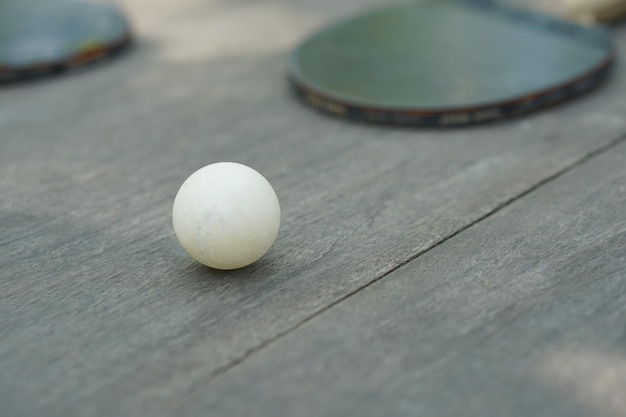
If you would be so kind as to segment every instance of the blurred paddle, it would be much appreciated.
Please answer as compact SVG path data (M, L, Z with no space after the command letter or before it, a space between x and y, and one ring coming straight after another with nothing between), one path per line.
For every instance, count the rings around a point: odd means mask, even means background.
M313 35L296 48L291 57L289 79L297 95L309 105L324 112L350 119L378 123L429 126L454 126L488 122L523 114L568 100L591 90L606 78L615 59L615 52L609 32L604 28L567 21L545 14L490 0L424 0L416 3L390 6L355 17L326 28Z
M35 75L48 74L88 64L112 55L127 46L131 40L130 28L126 19L118 9L108 4L77 0L0 0L0 81L11 81Z

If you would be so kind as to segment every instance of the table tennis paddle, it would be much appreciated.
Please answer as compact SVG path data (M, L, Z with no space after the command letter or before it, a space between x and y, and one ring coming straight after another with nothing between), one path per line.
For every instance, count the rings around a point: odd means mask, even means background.
M120 51L131 42L131 34L129 24L121 12L112 5L98 2L75 0L0 0L0 83L37 75L53 73L91 63L112 55Z
M387 124L430 126L455 126L483 123L520 115L565 101L591 90L606 78L615 59L615 50L609 33L605 28L588 26L563 20L541 13L490 0L424 0L419 2L385 7L328 27L313 35L296 48L290 59L289 78L295 93L311 106L324 112L350 119Z

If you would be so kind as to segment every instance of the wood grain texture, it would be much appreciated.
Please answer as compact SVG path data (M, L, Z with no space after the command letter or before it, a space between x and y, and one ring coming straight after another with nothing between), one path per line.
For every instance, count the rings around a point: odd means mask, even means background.
M326 22L381 2L310 0L287 2L210 1L154 2L126 1L138 28L140 43L122 60L57 79L12 86L0 91L0 412L3 416L41 416L140 415L164 410L264 344L533 187L612 142L626 131L626 81L619 67L609 85L584 100L521 120L468 130L431 131L387 129L347 123L313 114L290 97L284 77L286 55L299 38ZM262 172L275 187L283 207L283 223L276 245L260 263L233 273L214 272L193 262L176 243L169 214L177 188L192 171L206 164L225 160L243 162ZM620 49L626 47L626 32L618 33Z
M268 416L416 416L573 416L626 417L626 186L626 143L611 152L588 162L451 239L322 314L244 362L170 410L171 415Z

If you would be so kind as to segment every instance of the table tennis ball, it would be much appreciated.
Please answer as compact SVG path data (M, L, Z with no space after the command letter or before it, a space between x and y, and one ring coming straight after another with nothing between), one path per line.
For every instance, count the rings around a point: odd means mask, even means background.
M263 176L253 169L241 164L230 162L220 162L203 167L191 175L181 186L174 201L172 217L175 233L182 247L195 259L206 266L223 270L237 269L251 264L259 259L269 250L277 235L280 223L280 208L277 196L271 185Z

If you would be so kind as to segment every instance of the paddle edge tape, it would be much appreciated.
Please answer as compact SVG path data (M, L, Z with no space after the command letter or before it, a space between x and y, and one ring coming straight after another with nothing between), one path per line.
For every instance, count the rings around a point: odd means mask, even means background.
M133 42L133 37L132 32L128 31L122 37L115 41L108 43L104 43L90 47L89 49L81 51L62 60L38 63L26 66L14 67L0 64L0 84L14 82L33 78L61 73L73 69L96 63L119 54L129 47Z
M605 80L611 71L615 58L613 51L602 63L580 77L562 85L544 91L531 94L516 99L473 107L439 109L435 110L409 109L394 109L372 106L364 106L333 98L314 89L300 82L293 76L288 76L293 91L297 97L310 106L324 113L339 117L358 121L382 124L439 127L448 127L487 123L523 115L570 100L591 91Z

